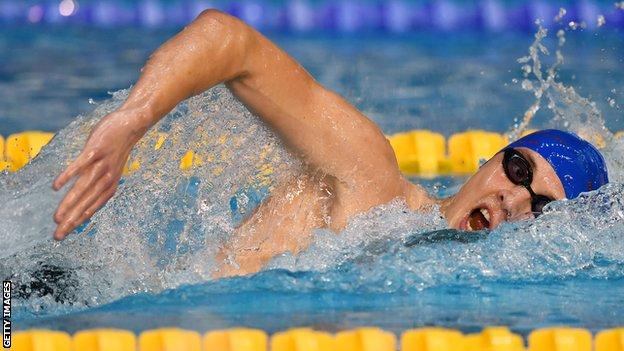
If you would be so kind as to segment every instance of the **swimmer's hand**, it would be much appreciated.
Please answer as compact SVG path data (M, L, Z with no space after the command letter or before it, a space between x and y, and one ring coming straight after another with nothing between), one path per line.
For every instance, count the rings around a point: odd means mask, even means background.
M54 221L58 224L53 236L57 240L62 240L73 230L88 219L114 195L125 164L133 146L145 134L146 128L138 126L141 119L136 110L127 110L121 109L104 117L93 129L81 153L53 182L53 189L57 191L73 178L77 177L76 181L59 205L54 215Z

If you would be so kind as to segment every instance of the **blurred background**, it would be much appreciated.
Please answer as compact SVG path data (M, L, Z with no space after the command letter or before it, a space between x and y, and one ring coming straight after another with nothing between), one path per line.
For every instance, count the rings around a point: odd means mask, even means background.
M516 58L526 55L536 29L536 19L551 30L550 43L556 43L555 31L562 28L567 32L564 50L565 63L559 72L560 79L597 103L611 129L624 130L619 105L622 101L622 28L624 24L624 2L592 0L551 1L371 0L366 1L292 0L207 1L201 0L62 0L28 1L0 0L0 135L31 129L59 131L79 114L92 110L90 103L106 100L110 92L129 87L138 77L140 69L151 52L206 8L217 8L239 17L267 35L295 57L322 83L340 93L375 120L387 133L416 128L428 128L446 135L471 128L481 128L500 132L508 130L534 100L532 93L523 91L521 66ZM540 111L537 121L542 124L550 115Z

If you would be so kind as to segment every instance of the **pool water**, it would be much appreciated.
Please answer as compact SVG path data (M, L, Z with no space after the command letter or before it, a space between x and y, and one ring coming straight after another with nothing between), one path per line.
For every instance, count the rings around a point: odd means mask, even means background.
M447 135L473 128L480 128L502 132L508 130L514 118L519 118L534 99L521 88L521 67L515 60L526 54L534 32L455 32L449 33L426 32L402 36L378 35L329 36L320 34L290 35L266 33L298 60L324 85L340 93L378 123L387 134L414 128L427 128ZM92 110L89 100L101 101L108 98L110 92L129 87L138 77L139 71L149 54L177 31L138 28L112 29L83 27L1 27L0 35L0 134L6 135L28 129L57 131L73 120L76 115ZM559 71L562 80L574 86L583 96L590 97L598 106L611 130L624 130L624 119L619 108L624 97L621 85L624 44L619 30L589 32L577 31L568 36L564 52L566 63ZM440 126L439 117L448 122ZM551 32L550 42L557 40Z
M201 331L242 325L274 331L300 325L331 331L373 324L397 332L414 326L437 325L472 331L487 325L506 325L523 334L540 326L565 324L597 330L624 324L624 226L623 141L607 138L606 152L612 184L579 199L552 204L538 220L509 224L470 240L456 241L452 236L406 248L406 240L446 228L438 212L412 213L399 200L376 208L352 220L340 236L319 229L310 248L297 256L285 255L276 258L260 273L245 277L213 280L214 254L227 239L234 225L258 204L276 182L298 178L302 167L283 147L277 138L220 86L179 106L149 134L132 155L143 167L124 179L117 196L77 233L61 244L51 241L53 210L63 194L50 191L51 181L78 152L94 123L124 101L126 88L137 78L143 60L175 30L66 28L54 27L3 27L0 38L0 135L31 129L59 131L57 138L22 172L0 175L0 239L11 244L0 255L0 275L16 283L16 328L42 327L72 331L101 325L139 330L172 325ZM296 58L322 83L340 93L378 123L386 134L414 128L427 128L445 135L474 128L503 132L511 130L536 98L522 87L524 78L518 58L526 55L534 33L429 33L402 36L339 37L314 34L298 36L267 33ZM556 80L574 88L576 93L551 90L530 127L554 126L579 131L604 124L613 131L624 129L621 109L624 41L617 30L590 33L569 30ZM441 197L454 193L464 179L443 177L431 179L413 179ZM215 161L185 172L179 171L176 162L189 148ZM544 42L554 54L540 56L546 68L553 60L557 39L553 32ZM170 135L160 151L152 149L157 131ZM564 115L554 118L548 102L564 107ZM596 106L581 103L577 95L592 99ZM268 176L259 171L268 165L274 172Z

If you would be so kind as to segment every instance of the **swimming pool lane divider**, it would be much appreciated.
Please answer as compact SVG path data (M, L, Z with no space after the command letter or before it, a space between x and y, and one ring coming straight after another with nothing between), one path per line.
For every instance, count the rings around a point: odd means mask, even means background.
M484 161L491 157L509 143L507 136L498 133L479 130L471 130L454 134L447 139L442 134L426 130L412 130L391 135L387 137L395 153L399 167L404 174L412 176L432 177L443 175L466 175L474 173ZM53 133L37 131L27 131L8 136L6 140L0 135L0 171L7 170L11 172L17 171L23 167L40 152L43 147L54 137ZM184 171L201 165L214 159L214 155L201 155L192 150L187 150L179 161L179 168ZM167 138L167 133L151 133L142 140L153 144L153 149L158 150L163 146ZM124 169L124 174L129 174L140 168L140 159L130 159ZM273 171L268 164L259 170L260 176L269 176ZM605 142L599 139L594 142L600 147L604 146ZM624 136L624 130L615 134L616 139ZM221 144L226 141L220 140ZM524 134L531 132L527 130Z
M137 336L132 332L118 329L95 329L76 332L73 336L65 332L46 330L30 330L17 332L13 335L11 350L19 351L215 351L416 351L624 351L624 327L599 331L594 338L589 330L578 328L556 327L536 329L528 335L526 348L523 338L504 327L488 327L476 334L463 334L457 330L433 327L408 330L402 333L398 341L396 334L377 328L369 327L344 331L333 334L306 328L299 328L275 333L271 336L261 330L256 329L238 328L226 330L209 331L203 335L193 331L175 328L167 328L144 331Z
M134 1L130 0L33 0L29 1L15 0L0 0L0 23L59 24L76 24L112 27L130 25L143 27L176 26L187 24L205 8L216 8L240 18L259 29L305 32L322 31L332 33L384 32L401 33L431 29L445 31L457 31L472 29L488 31L513 30L530 30L538 18L547 27L555 25L554 19L562 6L567 10L563 23L575 22L590 30L596 30L603 27L612 28L624 28L624 15L621 2L614 0L573 0L545 1L483 0L476 1L454 0L280 0L153 0Z
M52 133L36 131L30 131L11 135L6 140L0 135L0 170L6 170L14 172L20 169L24 166L39 153L42 148L51 140L54 134Z

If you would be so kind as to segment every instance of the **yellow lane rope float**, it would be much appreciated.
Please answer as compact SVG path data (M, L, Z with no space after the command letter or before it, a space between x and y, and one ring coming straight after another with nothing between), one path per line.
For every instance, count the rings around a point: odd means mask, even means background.
M590 331L581 328L553 327L538 329L529 334L526 347L522 337L512 332L507 327L487 327L479 333L471 334L463 334L457 330L431 327L407 330L398 339L395 334L378 328L367 327L344 331L333 334L306 328L298 328L276 333L270 337L262 330L242 328L214 331L210 331L201 336L198 332L175 328L166 328L144 331L136 337L132 332L115 329L96 329L80 331L72 336L64 332L45 330L30 330L17 332L13 335L11 350L21 351L189 351L397 351L604 351L624 351L624 327L600 331L593 337Z
M29 131L11 135L4 140L0 135L0 170L17 171L25 165L40 152L40 151L52 138L54 134L45 132L33 131Z
M506 136L498 133L480 130L471 130L454 134L447 139L442 134L424 130L412 130L391 135L387 137L395 153L401 171L406 175L423 176L454 175L470 174L477 171L481 163L491 157L509 142ZM14 172L26 165L53 137L54 133L35 131L27 131L11 135L4 139L0 135L0 171L6 170ZM205 161L192 150L188 150L179 161L179 169L184 170L200 165ZM161 148L167 137L167 133L155 133L154 150ZM124 174L128 174L140 168L140 162L136 160L130 160L124 170ZM624 130L615 134L616 139L624 136ZM599 147L604 146L604 141L598 140ZM526 131L523 135L532 131Z

